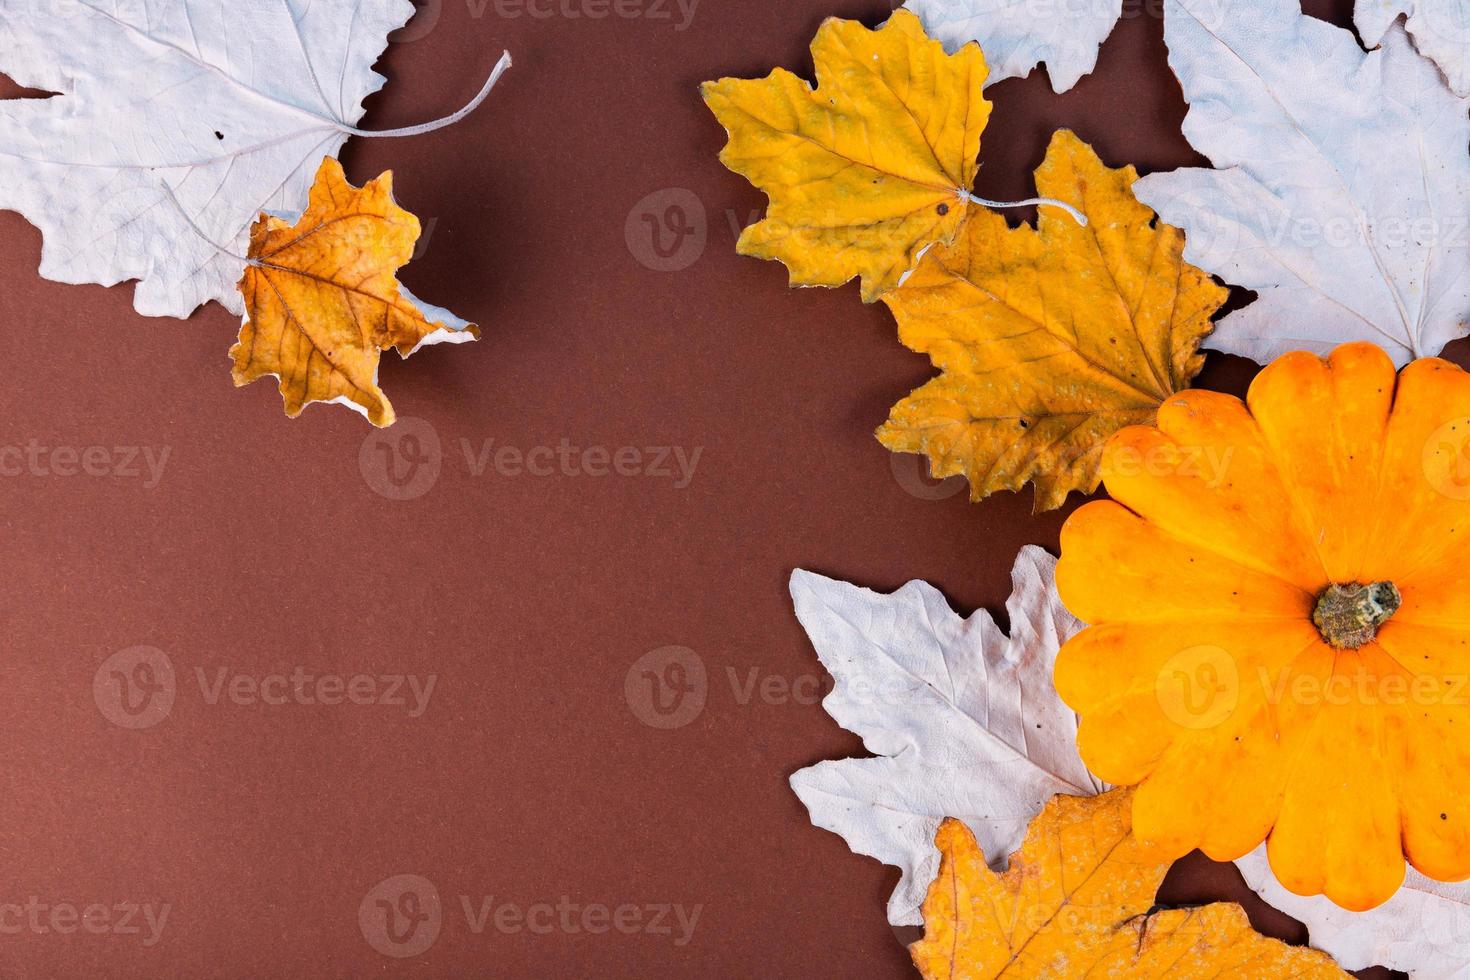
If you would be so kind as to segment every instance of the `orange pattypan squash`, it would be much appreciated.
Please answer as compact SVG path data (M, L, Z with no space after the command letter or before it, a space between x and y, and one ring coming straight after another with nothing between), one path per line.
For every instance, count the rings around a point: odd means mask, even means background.
M1097 775L1116 784L1136 784L1134 833L1178 856L1196 847L1217 860L1237 859L1268 838L1269 861L1280 883L1298 894L1324 894L1346 909L1367 910L1390 898L1404 877L1405 858L1427 876L1445 881L1470 877L1470 646L1470 375L1442 359L1418 359L1397 376L1388 356L1372 345L1351 343L1324 360L1307 352L1285 355L1258 374L1246 400L1194 389L1166 400L1154 425L1122 429L1107 445L1101 472L1111 499L1078 509L1064 527L1057 583L1065 606L1090 626L1065 645L1055 667L1056 688L1081 717L1080 754Z

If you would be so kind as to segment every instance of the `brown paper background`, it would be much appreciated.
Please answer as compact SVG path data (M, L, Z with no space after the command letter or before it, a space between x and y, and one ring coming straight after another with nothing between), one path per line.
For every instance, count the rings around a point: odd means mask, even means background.
M370 427L354 413L317 405L290 422L270 381L233 389L226 354L237 324L217 306L180 321L136 316L130 288L56 285L36 276L41 236L15 214L0 214L0 445L167 447L171 456L156 488L130 478L20 476L0 480L5 761L0 780L0 902L171 903L161 942L146 948L135 935L0 935L0 975L11 977L909 976L907 957L882 913L897 874L812 826L785 781L800 766L863 752L817 705L759 693L743 704L728 677L809 690L822 671L791 611L785 580L798 565L887 591L914 577L937 584L958 609L1003 611L1013 554L1027 542L1054 550L1065 511L1032 518L1029 491L972 504L923 480L915 457L890 458L871 435L891 403L932 375L925 359L900 347L887 311L859 303L856 290L789 290L781 266L735 256L733 228L763 207L763 197L715 161L724 135L695 95L701 79L811 68L806 44L825 14L881 22L889 8L877 0L701 0L686 30L672 2L637 18L506 17L520 5L436 0L380 64L391 84L370 100L366 126L385 129L447 114L472 96L503 47L516 63L484 108L455 128L408 140L353 140L343 157L355 182L392 167L399 199L431 228L426 252L402 276L417 294L485 325L482 343L384 361L382 381L400 414L425 420L442 444L438 482L417 500L386 500L359 466ZM997 198L1025 197L1051 131L1070 126L1114 165L1132 162L1145 172L1201 162L1178 133L1185 106L1166 64L1157 3L1131 0L1093 75L1058 97L1043 74L995 85L978 192ZM207 703L194 673L286 674L299 665L312 673L438 675L424 716L387 706ZM459 896L473 901L702 905L691 943L660 935L470 932ZM656 476L471 476L462 445L555 446L563 437L578 446L703 448L693 482L683 490ZM392 960L372 950L358 928L358 906L378 881L403 872L431 879L443 900L443 931L422 956ZM111 724L93 699L93 675L111 654L139 644L164 650L177 672L177 701L160 725L135 732ZM643 725L624 697L625 676L643 654L669 644L693 649L709 672L708 705L689 725L668 731ZM704 208L707 246L685 270L658 273L641 264L624 228L641 198L686 188ZM1255 901L1233 870L1193 856L1173 872L1164 899L1243 899L1260 929L1299 942L1305 930ZM1201 383L1240 392L1254 366L1213 354ZM1349 2L1307 5L1345 25Z

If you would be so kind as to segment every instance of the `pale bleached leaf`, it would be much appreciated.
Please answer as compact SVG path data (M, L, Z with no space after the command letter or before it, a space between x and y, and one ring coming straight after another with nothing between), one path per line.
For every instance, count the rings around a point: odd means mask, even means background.
M990 69L987 85L1011 77L1024 77L1039 64L1045 64L1053 88L1058 94L1069 90L1096 66L1099 49L1122 14L1122 0L908 0L905 6L920 17L929 35L942 41L951 53L968 42L979 43Z
M1401 15L1406 16L1408 29L1418 50L1437 64L1456 93L1463 96L1470 96L1470 3L1465 0L1357 0L1354 12L1355 25L1365 44L1371 47L1380 44L1394 22Z
M1305 924L1311 945L1330 954L1345 969L1356 970L1378 965L1408 973L1415 980L1470 980L1470 884L1434 882L1408 867L1403 887L1384 904L1372 910L1357 913L1344 910L1323 896L1299 896L1285 889L1271 873L1264 845L1235 862L1249 886L1271 905Z
M1076 748L1076 717L1057 697L1050 678L1058 648L1082 627L1061 605L1052 580L1056 560L1038 547L1022 549L1013 568L1013 592L1007 603L1011 635L1007 637L983 609L967 619L955 614L939 591L917 580L887 596L801 570L793 574L790 587L798 616L835 685L823 706L840 725L860 736L874 758L826 761L793 774L791 784L818 826L841 835L853 850L902 869L902 878L888 904L889 921L896 926L921 924L920 906L941 861L933 840L943 817L958 817L976 834L990 860L1000 867L1021 842L1028 824L1053 794L1094 795L1104 788L1084 768Z
M1205 345L1264 363L1291 349L1308 349L1323 354L1345 341L1364 340L1384 346L1399 366L1416 357L1436 354L1470 324L1470 116L1470 100L1454 96L1436 66L1416 53L1401 23L1389 28L1379 49L1365 54L1351 33L1302 14L1297 0L1165 0L1165 32L1170 61L1190 105L1183 130L1190 143L1220 169L1187 169L1142 178L1135 193L1167 222L1186 229L1185 259L1231 283L1258 291L1259 299L1221 320Z
M139 279L133 302L140 314L183 316L212 299L239 314L243 309L237 289L251 224L262 211L299 211L323 156L335 156L363 114L362 101L386 81L371 68L386 46L388 33L407 22L415 8L405 0L0 0L0 69L22 85L58 93L54 98L0 102L0 208L18 211L44 233L40 274L60 282L113 284Z

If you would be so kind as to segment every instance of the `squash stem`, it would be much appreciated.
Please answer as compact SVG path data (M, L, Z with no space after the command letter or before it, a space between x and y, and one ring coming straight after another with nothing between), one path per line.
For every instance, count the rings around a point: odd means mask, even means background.
M1331 584L1320 594L1311 618L1325 642L1336 648L1354 650L1372 641L1381 625L1388 620L1401 605L1401 593L1391 581L1369 583Z

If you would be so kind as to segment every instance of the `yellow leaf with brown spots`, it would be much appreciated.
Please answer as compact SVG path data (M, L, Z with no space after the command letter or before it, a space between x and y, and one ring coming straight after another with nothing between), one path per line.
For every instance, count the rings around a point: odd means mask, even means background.
M1186 386L1204 363L1199 347L1228 291L1183 260L1184 232L1162 222L1133 196L1134 168L1110 169L1073 133L1060 131L1035 175L1039 194L1074 205L1089 218L1085 227L1060 210L1041 208L1037 226L1011 229L999 214L974 207L954 244L931 248L907 282L883 297L897 318L901 342L929 357L942 374L897 403L877 437L892 451L927 454L933 477L967 476L973 500L1034 482L1038 512L1060 506L1070 491L1092 492L1098 485L1101 450L1109 435L1129 425L1151 423L1161 402Z
M926 35L918 17L899 9L885 25L874 31L857 22L830 18L821 25L811 45L818 86L780 68L762 80L723 79L702 85L703 98L730 136L719 158L730 169L746 177L771 199L766 218L740 234L739 253L784 262L794 285L838 286L860 276L863 302L872 302L913 268L924 248L952 240L969 211L981 210L970 198L981 134L989 118L990 104L981 94L988 69L978 45L966 45L952 56Z
M991 871L973 835L961 822L947 818L935 837L942 865L924 903L925 936L909 948L916 966L927 980L1066 980L1074 977L1275 980L1345 980L1346 976L1324 952L1289 946L1254 932L1239 904L1219 903L1198 907L1154 911L1155 895L1171 864L1131 836L1131 790L1118 789L1096 797L1055 796L1032 823L1022 846L1002 876Z
M237 344L231 350L237 387L269 375L277 376L287 415L295 418L311 402L338 402L362 412L375 426L387 426L394 422L394 410L376 382L381 350L392 347L405 358L422 346L443 342L456 343L479 339L478 327L418 300L396 280L396 271L410 260L420 233L419 219L393 202L391 173L385 173L359 189L348 183L338 161L328 156L320 165L305 211L295 223L263 213L252 228L246 271L239 284L247 307Z

